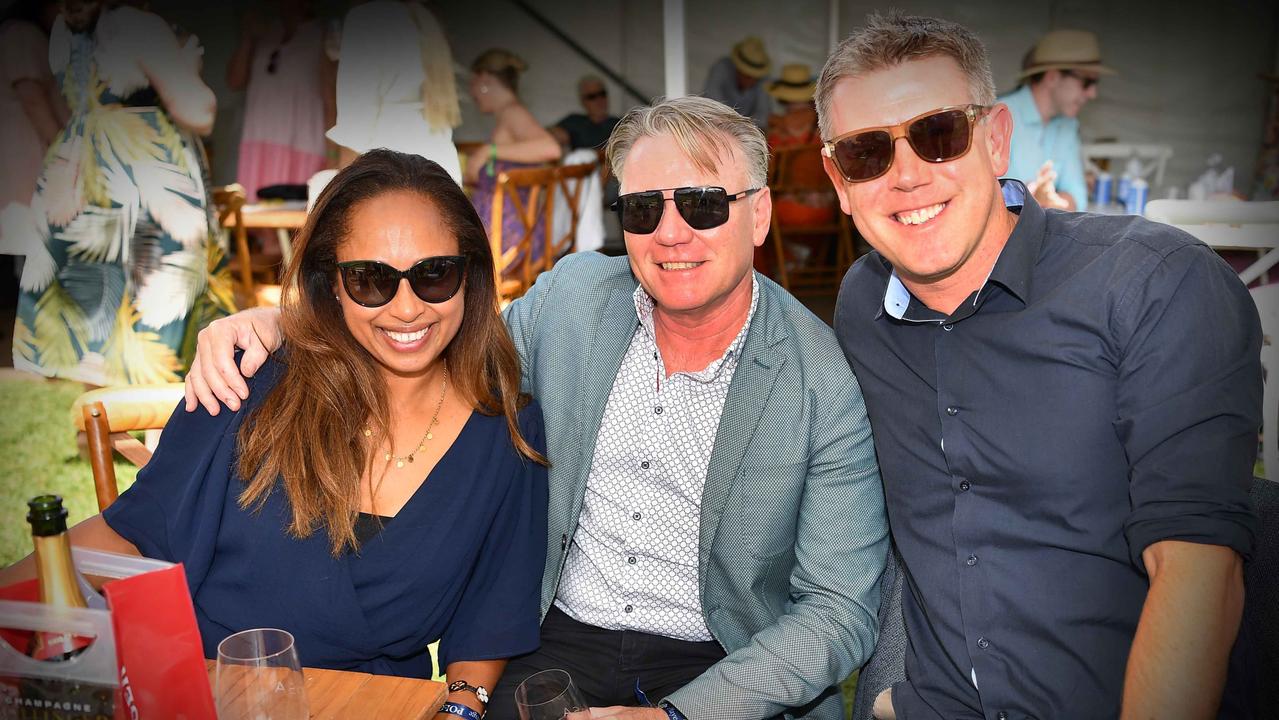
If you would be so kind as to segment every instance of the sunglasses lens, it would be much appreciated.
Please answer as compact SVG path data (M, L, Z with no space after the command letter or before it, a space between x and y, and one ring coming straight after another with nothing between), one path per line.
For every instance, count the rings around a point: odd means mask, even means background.
M937 163L954 159L966 153L971 140L971 131L968 115L962 110L947 110L918 119L907 128L909 142L919 156L926 161Z
M409 278L412 289L419 298L425 302L432 303L442 303L454 296L460 287L463 278L464 260L458 257L438 257L420 262L410 270Z
M702 230L713 228L725 223L729 217L729 206L726 190L719 187L694 187L677 189L674 193L674 200L677 210L692 229Z
M620 221L623 230L637 234L648 234L654 232L660 222L664 207L664 201L660 191L648 191L624 195L618 198L618 209Z
M358 304L369 307L377 307L385 304L393 298L398 284L398 275L390 268L382 263L372 262L364 262L341 267L341 274L344 286L349 296Z
M861 133L841 140L834 145L833 159L837 167L848 181L853 182L865 181L878 177L887 171L892 159L893 147L891 136L886 131L877 130Z

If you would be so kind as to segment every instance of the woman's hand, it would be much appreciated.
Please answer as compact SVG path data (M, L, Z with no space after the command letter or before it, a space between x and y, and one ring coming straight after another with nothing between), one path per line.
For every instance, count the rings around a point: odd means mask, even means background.
M195 357L185 383L185 410L191 412L200 404L212 415L218 414L222 402L233 411L238 410L242 401L248 397L248 387L243 377L251 377L263 365L270 353L279 348L283 340L279 325L279 311L275 308L253 308L213 322L199 332ZM245 350L238 368L235 363L234 354L236 347Z

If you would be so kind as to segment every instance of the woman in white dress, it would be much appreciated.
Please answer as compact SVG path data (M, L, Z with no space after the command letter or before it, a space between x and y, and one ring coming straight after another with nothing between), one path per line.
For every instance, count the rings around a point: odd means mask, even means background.
M452 128L461 123L450 49L438 22L419 1L378 0L353 7L344 19L337 75L337 120L326 136L340 146L340 164L345 165L356 155L378 147L419 155L439 163L460 184L461 166L452 139Z

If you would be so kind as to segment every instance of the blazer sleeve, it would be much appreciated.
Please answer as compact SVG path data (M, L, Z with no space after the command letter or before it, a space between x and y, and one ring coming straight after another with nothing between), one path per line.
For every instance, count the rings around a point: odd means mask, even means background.
M539 643L541 581L546 549L547 499L547 467L519 457L512 447L510 464L500 470L512 474L504 481L508 488L496 511L476 565L464 589L458 608L441 639L439 657L442 670L451 662L505 658L534 651ZM521 433L529 444L540 452L546 452L541 411L537 404L529 404L520 414Z

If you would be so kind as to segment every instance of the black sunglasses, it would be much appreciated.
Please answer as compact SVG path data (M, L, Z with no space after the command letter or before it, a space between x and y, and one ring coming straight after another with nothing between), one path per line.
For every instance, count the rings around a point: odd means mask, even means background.
M360 260L337 263L346 293L353 301L362 306L372 308L380 307L390 302L398 292L399 284L402 279L407 279L414 293L423 301L429 303L442 303L453 297L461 286L465 273L467 258L463 256L436 256L422 259L406 270L401 271L383 262L367 260Z
M681 216L692 229L705 230L722 225L729 219L730 203L758 192L763 188L753 188L729 195L723 187L706 186L702 187L687 187L650 190L622 195L609 207L618 213L621 226L624 231L636 234L649 234L656 230L662 218L666 202L672 200ZM667 199L663 194L668 190L673 191L673 197Z
M823 153L830 158L846 181L854 183L870 181L885 174L892 165L896 138L905 137L913 150L922 159L931 163L941 163L960 158L969 151L976 122L989 111L989 107L978 105L948 106L927 112L893 126L866 128L844 134L824 143Z
M1069 69L1059 70L1062 75L1076 78L1080 81L1083 89L1088 90L1099 83L1099 78L1096 77L1086 76Z
M592 101L600 98L607 97L607 90L600 90L598 91L582 95L581 98L582 101Z

